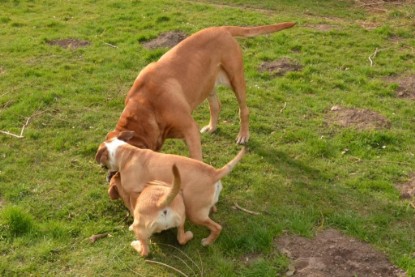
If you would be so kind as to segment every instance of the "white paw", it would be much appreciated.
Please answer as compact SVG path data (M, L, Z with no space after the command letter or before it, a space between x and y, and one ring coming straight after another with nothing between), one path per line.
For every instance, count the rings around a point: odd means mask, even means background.
M249 138L249 136L238 136L236 139L236 143L239 144L246 144L248 142Z
M190 240L193 238L193 233L190 231L186 231L185 234L187 239Z
M216 129L209 125L205 126L200 130L200 133L213 133Z
M133 224L131 224L128 229L129 231L133 231Z
M208 239L206 238L202 239L201 242L202 246L208 246L209 244Z
M135 240L131 242L131 245L137 252L141 253L142 247L142 245L140 241L139 240Z

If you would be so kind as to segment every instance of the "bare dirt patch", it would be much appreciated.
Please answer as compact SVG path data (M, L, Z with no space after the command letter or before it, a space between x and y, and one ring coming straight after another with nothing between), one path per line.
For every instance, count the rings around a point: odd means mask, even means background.
M317 30L322 32L326 32L330 31L334 29L337 29L337 26L332 25L328 24L315 24L311 25L306 25L306 27Z
M299 71L303 68L300 64L293 60L287 58L283 58L278 60L273 61L269 61L263 62L260 66L258 70L261 72L268 72L275 76L282 76L288 72L293 71Z
M301 277L306 276L327 277L338 276L406 276L405 272L390 263L384 254L377 251L369 245L347 236L336 230L332 229L328 229L320 233L313 239L309 239L297 236L283 236L276 241L276 245L281 253L284 253L292 261L288 275Z
M250 253L241 257L241 260L244 264L249 266L250 265L254 263L259 260L262 256L260 253Z
M363 29L368 30L372 30L377 28L381 26L381 23L377 22L367 21L357 21L357 22Z
M373 111L368 110L364 109L357 109L341 107L336 105L332 107L326 116L326 120L329 124L336 125L343 127L350 127L355 128L360 130L377 129L390 128L390 121L383 116Z
M142 42L142 44L145 48L149 49L164 48L171 48L183 40L188 36L184 33L179 31L172 31L170 32L164 33L159 36L156 38L148 41Z
M362 0L355 0L355 3L358 8L362 8L370 12L375 13L385 13L393 7L398 5L409 4L413 2L413 0Z
M66 49L76 49L81 47L85 47L91 44L89 43L91 42L87 41L78 39L69 38L67 39L59 39L55 40L47 41L47 44L55 46L59 46Z
M415 174L413 174L411 178L407 182L398 184L396 186L399 191L400 191L400 195L401 199L410 199L415 197Z
M398 87L396 91L397 97L402 98L412 99L415 100L415 75L410 75L408 76L403 76L393 77L388 79L389 82L398 84Z

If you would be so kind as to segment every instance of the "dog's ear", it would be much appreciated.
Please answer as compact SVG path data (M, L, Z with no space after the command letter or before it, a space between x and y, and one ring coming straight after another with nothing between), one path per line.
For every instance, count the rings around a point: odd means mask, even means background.
M100 164L107 164L108 160L108 151L106 147L107 146L101 145L98 149L97 154L96 152L95 160Z
M120 140L127 142L134 137L135 133L134 131L122 131L122 132L118 134L117 138Z
M111 200L114 200L119 199L120 196L116 185L110 185L109 189L108 190L108 194Z
M120 175L118 171L117 173L112 176L110 182L108 190L108 194L110 198L110 199L115 200L119 198L120 197L117 185L119 185L121 182Z

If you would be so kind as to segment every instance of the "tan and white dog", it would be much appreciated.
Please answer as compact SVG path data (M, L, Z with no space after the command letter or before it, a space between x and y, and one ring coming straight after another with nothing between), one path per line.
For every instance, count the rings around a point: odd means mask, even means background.
M211 219L209 217L210 209L215 210L215 205L218 200L222 186L220 179L227 175L242 158L245 152L245 147L229 162L224 167L217 169L200 161L181 156L155 152L151 150L137 148L125 142L134 137L134 132L130 131L125 131L120 133L117 137L107 140L99 146L96 156L96 161L110 171L118 171L121 177L121 185L127 196L125 200L127 207L133 207L138 194L144 189L147 183L156 180L170 184L174 181L171 172L171 168L175 165L180 169L181 175L181 186L186 212L187 218L195 224L204 226L211 230L210 235L202 240L202 245L208 245L215 241L221 231L222 227Z
M131 244L136 251L142 256L147 256L149 253L149 245L148 241L152 234L160 232L168 229L177 227L177 240L182 246L194 237L191 231L184 232L185 214L185 206L180 191L181 184L179 171L175 165L173 165L173 174L174 178L172 186L160 181L153 181L147 184L142 191L137 197L133 203L129 203L130 195L126 192L121 184L121 177L119 173L115 174L110 181L110 186L108 192L111 199L116 199L121 198L128 209L133 216L134 221L130 228L134 233L137 240L133 241Z
M177 138L184 139L188 147L191 158L202 160L202 151L198 126L192 117L192 111L207 98L210 110L210 121L208 125L202 128L200 132L206 132L210 133L216 131L220 108L220 103L215 91L215 85L222 84L230 86L236 96L239 106L240 128L236 143L245 144L249 138L248 108L246 102L246 88L243 64L242 51L235 37L249 37L276 32L294 26L292 21L278 24L254 27L247 27L227 26L206 28L186 38L166 53L156 62L150 64L141 71L129 91L125 100L125 107L114 130L107 134L107 140L116 137L121 131L132 130L136 133L129 143L140 148L145 148L159 151L166 138Z

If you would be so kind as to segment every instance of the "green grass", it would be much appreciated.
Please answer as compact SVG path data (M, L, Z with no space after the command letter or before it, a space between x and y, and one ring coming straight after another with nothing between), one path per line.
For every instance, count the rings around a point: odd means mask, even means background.
M251 120L251 137L248 154L225 180L218 213L212 217L225 227L218 240L209 249L200 246L200 239L207 235L207 230L189 223L186 227L194 232L195 237L187 246L177 246L174 230L153 236L152 259L175 267L190 276L265 276L284 275L289 261L277 251L274 240L285 232L311 237L317 229L333 227L369 243L386 254L393 263L415 277L415 229L414 210L407 202L400 200L394 185L407 179L415 168L415 102L394 97L396 86L385 81L386 77L402 74L415 74L413 24L415 10L413 5L390 5L385 13L371 13L347 1L241 1L6 1L0 3L0 129L19 134L28 117L32 117L21 140L0 133L0 276L134 276L171 276L173 271L162 266L146 263L129 245L134 236L126 229L132 218L125 220L126 210L121 203L110 201L106 191L105 174L94 161L95 152L107 132L114 127L123 108L124 97L139 71L167 50L146 50L138 43L167 31L180 30L190 34L205 27L217 25L256 25L295 20L297 27L272 35L240 40L243 49ZM222 107L219 129L215 134L201 136L205 162L221 167L236 154L239 147L233 143L239 127L236 101L231 91L224 88L219 90ZM363 131L326 125L325 116L333 105L369 109L384 115L392 122L388 130ZM287 57L302 65L304 69L276 78L257 70L261 62ZM84 48L65 49L47 44L50 40L68 38L87 40L92 44ZM162 152L187 155L188 151L181 141L168 140ZM208 104L203 104L193 114L201 127L209 121ZM108 231L113 236L92 244L87 240L91 235ZM234 203L263 214L254 216L232 209ZM253 263L245 264L242 258L250 253L260 256ZM334 27L325 32L312 29L316 24L328 24ZM379 24L372 30L365 30L359 24L363 21ZM368 57L377 49L381 49L371 67Z

